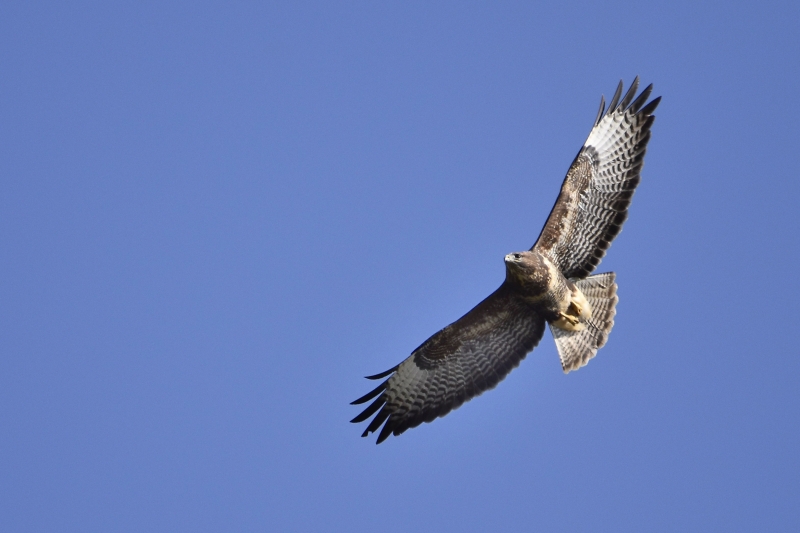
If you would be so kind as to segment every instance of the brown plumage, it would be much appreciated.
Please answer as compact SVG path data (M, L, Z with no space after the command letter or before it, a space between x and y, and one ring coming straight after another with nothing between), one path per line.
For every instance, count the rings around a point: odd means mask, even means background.
M650 84L637 98L638 76L621 100L623 85L621 81L607 111L602 98L598 114L588 138L571 165L554 206L536 243L529 251L508 254L505 259L506 279L498 289L465 315L429 338L398 366L367 379L389 378L352 404L373 402L351 422L362 422L375 415L362 436L381 429L377 442L448 413L468 400L497 385L540 342L547 322L555 339L564 372L577 369L586 364L605 343L613 326L617 299L614 272L590 276L624 223L633 193L638 183L659 97L644 105L653 90Z

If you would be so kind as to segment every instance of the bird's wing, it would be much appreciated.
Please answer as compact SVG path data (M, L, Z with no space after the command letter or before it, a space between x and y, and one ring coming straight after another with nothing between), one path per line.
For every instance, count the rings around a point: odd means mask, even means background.
M654 117L652 113L660 102L660 96L645 104L652 91L652 84L634 99L639 83L638 76L620 102L623 85L621 81L606 112L602 98L599 112L589 136L569 169L556 202L533 249L548 256L567 278L584 278L592 272L601 260L626 218L633 193L640 180L640 174Z
M368 378L379 379L392 375L372 391L352 403L361 404L373 399L373 403L351 421L355 423L364 421L377 412L362 436L378 430L384 424L376 443L382 442L391 434L398 435L411 428L445 415L466 401L497 385L538 344L544 332L545 320L533 311L504 283L500 288L457 321L433 335L400 364L386 372Z

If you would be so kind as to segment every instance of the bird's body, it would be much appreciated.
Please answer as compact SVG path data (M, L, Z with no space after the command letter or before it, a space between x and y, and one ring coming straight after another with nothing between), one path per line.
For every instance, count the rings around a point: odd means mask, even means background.
M578 331L582 330L584 325L580 322L580 318L591 318L591 307L575 284L565 278L554 264L545 256L534 250L509 254L505 257L506 271L506 279L504 283L510 285L513 289L533 310L550 323L556 324L563 329Z
M603 101L588 139L570 167L557 200L536 244L528 251L508 254L505 258L506 278L498 289L461 318L430 337L399 365L370 379L389 378L353 404L375 400L351 422L361 422L376 414L362 436L382 428L377 442L446 414L471 398L495 386L538 344L548 323L555 339L564 372L577 369L586 364L605 343L613 326L617 299L614 273L590 275L621 228L635 188L638 184L645 151L659 97L644 105L653 87L648 87L635 99L638 77L621 101L622 82L606 112Z

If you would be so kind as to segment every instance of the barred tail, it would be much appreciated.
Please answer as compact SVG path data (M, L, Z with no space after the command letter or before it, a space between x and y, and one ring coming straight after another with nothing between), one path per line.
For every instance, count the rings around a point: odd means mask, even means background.
M615 309L618 299L614 272L609 272L588 277L574 283L586 298L592 310L592 317L588 319L581 319L585 326L581 331L569 331L550 324L550 328L556 343L564 373L575 370L587 364L590 359L594 357L598 349L604 345L614 324Z

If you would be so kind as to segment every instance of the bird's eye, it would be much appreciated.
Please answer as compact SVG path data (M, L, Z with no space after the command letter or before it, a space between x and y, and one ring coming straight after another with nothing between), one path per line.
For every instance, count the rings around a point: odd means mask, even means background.
M516 253L514 254L513 255L515 259L520 259L520 254Z

